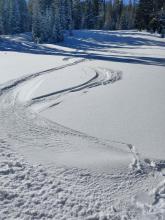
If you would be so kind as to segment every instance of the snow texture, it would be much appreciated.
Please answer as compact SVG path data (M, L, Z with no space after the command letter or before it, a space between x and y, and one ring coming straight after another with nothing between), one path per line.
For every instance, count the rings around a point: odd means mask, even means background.
M114 89L118 90L122 98L121 87L125 80L138 80L139 76L143 85L147 77L152 86L158 76L163 75L164 65L164 40L146 33L138 33L134 31L126 32L113 32L103 31L102 36L100 31L77 31L73 37L68 37L64 44L58 45L35 45L30 40L30 35L5 36L2 40L0 56L1 73L0 96L0 220L21 219L93 220L128 220L165 219L165 172L164 145L157 147L157 154L154 158L149 151L155 150L144 146L141 148L132 141L137 139L115 138L110 131L108 138L102 135L107 129L107 125L111 127L112 117L106 117L105 127L97 127L99 135L95 135L90 119L85 133L81 126L77 130L73 129L75 125L73 118L69 112L71 107L77 121L77 126L81 124L81 115L85 114L82 119L89 118L85 110L90 111L92 100L94 105L100 102L100 108L104 112L107 106L105 96L115 96L122 104L116 110L116 121L122 119L120 113L123 108L121 99L116 94ZM102 114L95 114L94 108L91 117L98 121L102 118ZM153 103L164 108L164 101L161 95L159 101ZM58 108L64 118L63 122L60 117L58 121L50 112L59 116ZM79 119L72 101L77 102L79 114ZM133 92L128 99L127 106L132 97L140 102ZM68 128L66 117L67 114L72 122ZM112 112L114 103L108 106L108 111ZM143 78L140 71L144 70L148 71ZM138 56L145 48L145 53L142 58ZM132 71L132 75L126 75L125 70ZM164 119L160 111L159 118L163 121ZM152 56L151 50L155 50L155 57ZM15 65L15 69L11 69L9 64ZM118 136L122 137L122 133L118 129ZM152 70L157 70L157 75L153 74ZM127 86L132 84L125 82ZM126 126L125 132L129 131ZM152 136L147 138L152 140Z

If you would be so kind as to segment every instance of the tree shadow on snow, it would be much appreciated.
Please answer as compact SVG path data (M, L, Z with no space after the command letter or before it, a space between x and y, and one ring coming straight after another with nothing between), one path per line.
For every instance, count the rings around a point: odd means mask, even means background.
M138 48L143 45L143 49L156 46L165 49L165 42L159 40L159 38L148 33L141 33L125 31L103 31L95 30L97 31L89 30L83 30L79 31L75 31L73 36L67 36L65 41L56 45L50 44L36 44L33 42L30 34L22 34L17 36L1 37L0 40L0 51L10 51L15 52L35 54L48 55L53 55L64 56L68 58L74 58L74 57L100 60L107 61L127 63L138 64L152 65L165 66L165 58L157 58L153 56L138 56L135 52L136 49L140 49ZM134 55L132 57L130 51L132 51ZM100 54L100 52L107 52L104 54ZM129 48L129 52L125 51ZM152 40L149 36L152 35ZM147 38L143 37L148 35Z

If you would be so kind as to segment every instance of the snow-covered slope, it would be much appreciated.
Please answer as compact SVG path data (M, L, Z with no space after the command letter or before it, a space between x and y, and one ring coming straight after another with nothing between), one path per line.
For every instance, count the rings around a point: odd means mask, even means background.
M165 219L165 184L164 180L165 158L164 142L165 120L164 114L165 106L164 96L165 92L164 84L165 80L164 70L165 62L165 41L157 36L133 31L119 31L115 32L101 31L75 31L74 36L66 38L65 43L58 45L35 45L30 39L30 34L2 37L0 44L0 149L0 218L5 219L97 219L129 219L133 220L142 219Z

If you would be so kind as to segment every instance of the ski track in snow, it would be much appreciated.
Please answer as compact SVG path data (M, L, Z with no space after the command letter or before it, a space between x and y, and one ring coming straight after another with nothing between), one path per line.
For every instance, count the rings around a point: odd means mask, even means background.
M109 70L109 69L98 68L93 70L94 71L94 75L93 78L92 78L86 82L76 86L68 88L62 90L47 94L37 97L34 98L27 103L27 106L31 106L42 103L42 102L46 103L51 101L51 103L50 107L51 107L57 104L61 103L56 101L62 96L67 95L67 94L81 91L85 91L85 92L90 89L99 86L101 86L116 82L117 81L122 79L122 72L118 71ZM55 103L52 104L53 99L54 100L56 100Z
M122 76L121 72L118 72L101 68L95 69L95 76L83 84L52 93L37 97L23 104L18 100L20 85L24 84L42 75L46 75L50 73L85 61L85 59L80 59L72 63L33 74L11 81L0 86L0 155L0 219L86 219L90 220L113 219L164 219L165 200L165 188L164 175L165 161L153 161L149 159L141 158L134 146L130 144L114 141L98 139L73 130L52 122L40 117L28 107L38 104L53 101L50 106L55 105L59 103L58 98L72 92L78 92L105 85L120 80ZM87 160L87 167L80 161L79 167L76 167L77 161L69 157L74 155L79 157L91 148L90 157L94 152L102 159L109 154L120 155L123 160L130 158L132 162L129 167L124 167L119 169L115 168L106 172L102 172L94 168ZM61 159L56 161L52 166L51 158L44 158L47 152L57 154L56 159L60 158L60 154L67 158L66 162ZM39 157L46 161L45 166L37 164L33 165L27 161L35 159ZM145 194L140 194L139 190L147 192ZM97 162L98 158L93 158L94 162ZM25 158L19 158L21 153ZM137 195L134 199L131 195ZM30 153L33 148L33 155Z

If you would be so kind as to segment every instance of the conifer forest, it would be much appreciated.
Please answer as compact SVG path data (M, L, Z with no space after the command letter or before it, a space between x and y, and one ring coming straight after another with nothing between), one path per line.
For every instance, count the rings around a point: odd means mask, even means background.
M136 28L139 30L147 30L153 32L160 32L164 37L164 26L163 21L165 18L165 0L129 0L128 2L124 2L124 0L83 0L85 1L77 0L4 0L0 0L0 34L12 34L32 31L34 41L39 42L55 42L62 41L64 37L64 32L67 30L72 35L72 29L93 29L116 30L127 30Z

